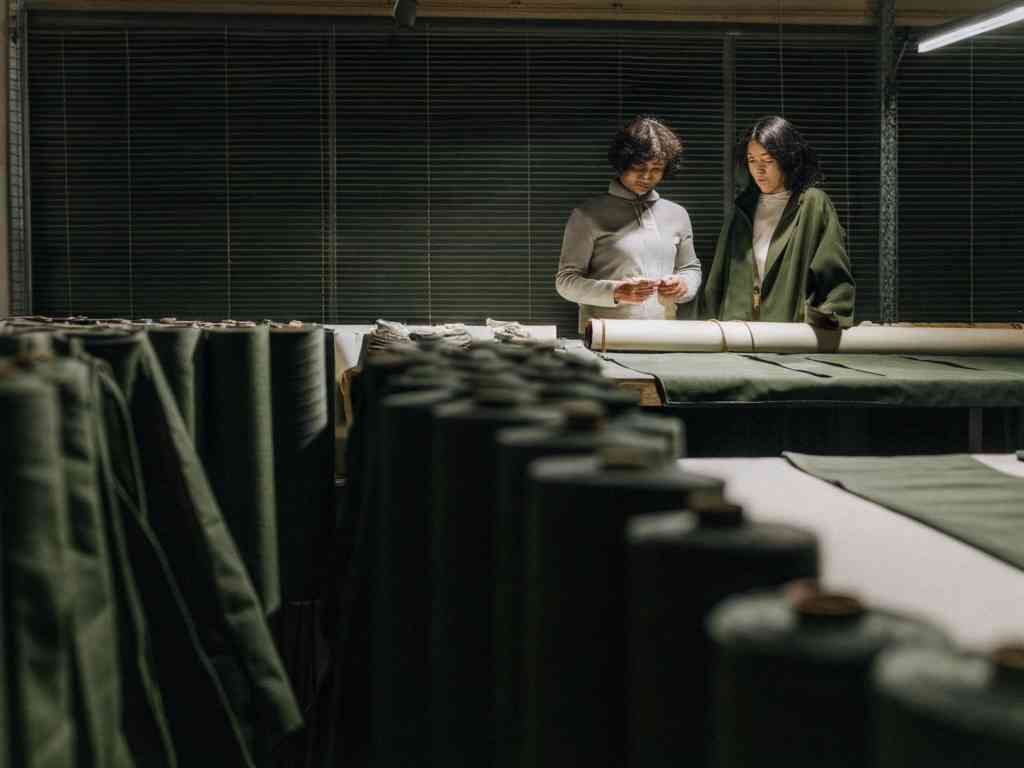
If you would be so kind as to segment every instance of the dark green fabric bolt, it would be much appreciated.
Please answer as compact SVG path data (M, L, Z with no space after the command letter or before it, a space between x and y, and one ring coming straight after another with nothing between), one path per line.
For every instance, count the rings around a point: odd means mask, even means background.
M562 455L588 455L597 450L606 433L599 423L586 426L566 425L502 429L496 436L498 469L495 532L496 561L494 622L495 662L495 715L497 750L495 765L499 768L519 768L522 764L525 713L524 648L525 643L526 557L527 469L531 462L542 457Z
M281 594L274 468L274 427L271 404L270 341L268 326L205 328L206 366L205 421L201 430L203 435L200 451L209 480L226 522L268 616L280 608Z
M874 666L872 692L877 712L875 722L876 768L958 768L962 766L983 766L987 768L1017 768L1024 753L1024 649L1010 647L996 651L987 658L978 654L930 649L898 649L882 653Z
M654 457L643 466L615 467L600 457L549 457L534 462L529 469L529 492L526 631L527 708L525 765L542 768L572 765L619 767L627 765L626 658L627 589L625 527L631 516L684 507L692 493L721 494L722 482L681 470L661 439L637 438ZM632 442L619 433L614 444Z
M0 546L3 589L4 678L3 691L8 706L9 728L2 733L5 762L18 768L45 768L74 765L76 736L72 705L69 634L72 608L68 580L70 573L67 553L70 539L65 483L61 457L60 411L56 388L35 376L20 372L5 362L0 369L0 424L4 424L4 440L0 441Z
M86 336L88 352L111 362L129 404L151 528L165 554L183 599L192 616L204 651L215 665L232 707L250 740L258 733L261 743L271 745L301 725L301 716L264 617L262 606L220 510L156 356L143 332L120 337ZM161 630L153 625L154 637Z
M387 395L381 402L381 426L378 436L385 447L380 465L381 500L377 533L378 556L371 614L372 628L372 683L373 765L383 768L427 768L432 764L431 741L430 653L432 589L430 543L433 490L433 408L456 397L460 389L451 385L452 379L436 378L431 389Z
M329 423L328 396L323 328L316 326L305 326L301 328L271 328L270 349L274 469L281 596L284 602L316 598L322 578L322 547L333 526L333 425Z
M15 332L0 332L0 355L7 356L23 356L46 355L52 353L52 333L45 329L30 328L20 328Z
M206 385L205 368L205 339L200 327L193 325L158 324L147 326L148 336L170 386L188 431L197 447L203 445L203 435Z
M434 446L433 547L435 587L432 651L433 665L434 764L462 768L491 765L495 760L493 610L495 583L495 552L494 529L496 511L497 455L495 433L506 427L556 423L559 418L557 410L541 407L521 390L480 390L474 398L439 406L435 413Z
M948 642L942 632L929 624L888 612L860 608L847 598L820 593L795 602L778 592L729 597L711 612L707 626L715 648L717 667L714 680L715 745L719 768L745 768L751 765L785 765L794 768L871 768L869 674L873 661L882 650L903 645L945 647Z
M818 547L814 533L791 526L745 521L738 506L723 504L691 507L700 511L638 517L630 521L627 532L629 585L628 608L630 764L650 768L672 768L683 762L697 766L709 765L709 750L712 648L704 627L708 612L723 598L758 588L769 588L797 579L818 577Z
M65 358L39 362L33 366L34 373L57 387L61 405L62 451L71 531L68 564L72 611L71 642L77 734L76 766L120 767L134 765L122 732L121 670L117 653L118 641L110 557L105 538L97 447L94 431L98 425L98 402L90 366L79 360Z
M927 358L897 355L867 354L684 353L607 353L602 356L625 367L655 376L665 402L671 405L737 403L843 404L938 407L1020 407L1024 402L1024 358L972 358L973 363L957 364L964 358L935 356Z
M980 549L1018 568L1024 568L1024 478L1011 476L985 465L968 455L876 457L816 456L786 452L785 456L793 465L808 473L839 486L850 492L919 521Z

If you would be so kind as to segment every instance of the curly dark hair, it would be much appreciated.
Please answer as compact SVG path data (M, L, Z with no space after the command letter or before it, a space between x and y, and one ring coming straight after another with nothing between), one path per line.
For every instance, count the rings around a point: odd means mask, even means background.
M641 115L634 118L619 130L611 141L608 152L608 160L618 175L622 175L630 166L651 161L659 161L665 164L664 178L668 178L680 168L682 163L683 143L679 136L663 121L651 115Z
M763 146L767 151L779 164L784 175L786 188L797 193L808 187L820 184L825 179L819 167L816 152L793 125L780 116L766 116L758 119L743 135L735 150L736 163L742 170L746 168L747 145L754 140Z

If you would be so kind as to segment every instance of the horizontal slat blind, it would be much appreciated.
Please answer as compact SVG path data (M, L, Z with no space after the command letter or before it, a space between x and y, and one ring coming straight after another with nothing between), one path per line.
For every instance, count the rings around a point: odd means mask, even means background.
M423 23L399 33L385 22L326 21L276 27L272 20L197 24L158 29L132 17L131 23L77 29L68 20L34 31L31 52L34 311L55 314L262 318L368 322L384 317L412 322L483 321L486 316L557 325L571 335L577 308L556 295L554 282L564 225L573 207L604 191L611 173L605 158L609 139L624 120L643 112L667 119L686 140L683 172L660 187L662 195L687 207L694 225L696 251L707 269L722 221L724 100L722 30L672 27ZM789 112L822 153L833 198L848 229L860 292L859 317L876 312L877 129L872 45L843 39L786 44L793 72L785 77ZM777 111L774 37L747 35L737 41L737 127L760 113Z
M1020 258L1016 226L1024 200L1024 193L1010 166L1014 146L1013 127L1024 121L1024 101L1017 92L1024 77L1024 36L1014 34L979 38L926 54L906 53L901 64L900 117L900 319L924 321L1024 321L1024 261Z
M784 33L780 52L779 40L739 38L736 48L736 131L741 134L761 115L781 114L795 125L816 151L826 179L821 187L830 195L846 232L848 250L857 287L855 320L879 319L878 279L879 101L877 86L877 59L872 41L821 36L811 41L805 38L787 39Z

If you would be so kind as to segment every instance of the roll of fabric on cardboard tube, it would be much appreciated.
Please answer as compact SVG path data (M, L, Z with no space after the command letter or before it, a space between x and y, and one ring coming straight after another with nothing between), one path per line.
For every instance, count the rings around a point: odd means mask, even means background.
M875 748L877 768L950 768L964 766L983 766L987 768L1007 768L1019 766L1024 752L1024 644L1019 642L998 647L988 656L936 649L897 649L880 654L873 675L873 698L876 710Z
M438 375L432 389L417 389L387 396L381 401L380 439L385 445L380 466L381 501L377 524L377 566L372 592L372 682L373 764L382 768L431 765L431 682L430 649L433 583L431 557L433 498L433 425L435 408L465 394L465 385L448 375ZM430 379L411 375L412 371L394 381L395 389L402 389L406 379L421 385Z
M265 326L209 327L204 332L207 350L206 417L202 428L203 438L199 446L209 478L225 519L242 555L268 616L280 608L281 592L275 488L269 328Z
M872 663L881 650L905 644L945 647L948 642L941 631L921 621L879 610L869 610L853 596L824 592L810 592L791 599L782 593L753 594L725 599L708 617L708 630L715 647L717 665L714 682L715 751L720 768L756 765L786 765L792 768L867 768L871 766L869 676Z
M740 506L698 494L691 498L689 511L637 517L630 521L627 533L629 588L628 649L630 765L658 768L687 764L708 766L711 647L704 628L709 611L723 598L754 589L774 587L796 579L818 576L818 546L814 533L791 526L747 521Z
M521 389L477 389L472 398L439 406L435 411L434 459L434 541L435 605L433 648L434 753L436 765L470 768L492 764L495 756L493 711L494 707L493 603L494 587L494 530L497 472L495 434L504 427L555 422L559 417L557 411L539 406L531 395Z
M33 356L49 354L52 352L52 332L45 330L28 327L24 329L19 329L15 332L0 333L0 355L23 356Z
M495 621L494 628L496 680L495 716L497 748L496 767L518 768L521 764L523 735L525 685L523 679L523 667L525 579L525 530L527 467L534 459L557 455L590 455L597 450L605 434L606 422L605 408L598 402L590 400L567 400L557 404L565 420L560 424L504 429L497 434L498 456L497 503L495 525L496 562ZM587 387L575 387L585 392Z
M202 444L202 437L197 430L203 430L206 395L205 364L205 340L201 329L197 326L178 324L154 324L146 326L148 336L170 386L188 431L197 447Z
M527 521L526 657L527 689L525 764L538 768L572 765L619 767L627 764L626 710L626 558L624 534L627 521L636 515L684 507L692 493L721 494L722 482L681 470L665 440L618 431L602 445L600 455L588 457L564 456L538 459L529 468L529 511Z

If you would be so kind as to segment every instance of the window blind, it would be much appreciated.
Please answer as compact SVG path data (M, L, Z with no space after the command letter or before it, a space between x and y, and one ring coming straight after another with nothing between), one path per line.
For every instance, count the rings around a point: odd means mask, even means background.
M879 319L878 272L879 108L877 61L873 40L837 35L784 35L780 44L779 37L741 38L737 39L735 78L737 134L743 134L759 116L779 114L789 119L815 149L826 180L821 186L832 200L846 232L847 245L857 289L855 320Z
M575 331L576 306L558 297L554 284L564 225L573 207L605 190L611 174L605 154L614 131L632 115L651 112L671 122L687 143L682 173L659 187L661 194L689 209L697 253L707 270L722 221L723 131L734 108L737 128L757 114L778 111L770 73L777 41L769 34L744 32L736 54L735 104L726 103L723 63L724 28L677 25L487 24L429 20L401 32L381 20L187 19L159 24L143 18L91 14L86 18L33 13L30 77L34 312L53 314L301 319L362 324L383 317L411 322L483 322L486 316L557 325L565 335ZM862 319L876 306L877 133L871 43L845 38L786 45L795 73L784 78L790 112L824 157L830 192L850 234Z
M1016 84L1024 77L1024 37L1018 34L983 37L924 54L907 50L900 67L899 123L900 127L899 293L900 319L915 321L1024 321L1024 262L1020 259L1015 228L1024 195L1011 169L1013 127L1024 118L1024 101L1018 96Z

